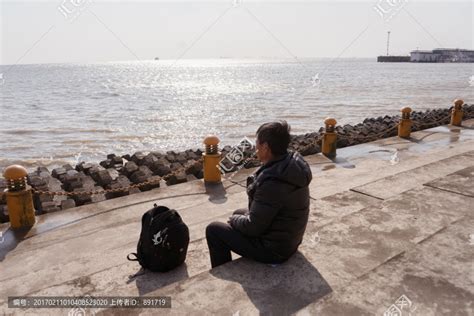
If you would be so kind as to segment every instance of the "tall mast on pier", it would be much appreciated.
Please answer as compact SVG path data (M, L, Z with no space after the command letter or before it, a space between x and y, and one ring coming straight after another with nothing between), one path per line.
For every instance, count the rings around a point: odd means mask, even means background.
M387 56L389 56L389 45L390 35L390 31L388 31L387 36Z

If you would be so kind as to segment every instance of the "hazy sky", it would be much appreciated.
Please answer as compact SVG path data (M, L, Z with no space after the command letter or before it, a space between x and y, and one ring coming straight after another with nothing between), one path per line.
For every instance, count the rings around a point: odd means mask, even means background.
M0 1L1 35L0 64L70 62L92 62L126 60L145 60L159 57L163 59L190 58L211 58L228 57L237 58L347 57L373 57L386 53L386 43L387 31L391 31L390 54L407 54L416 48L429 49L440 47L455 47L473 49L473 25L474 6L472 1L444 1L438 2L391 0L341 2L337 1L235 1L170 1L98 1L80 0L36 1ZM378 4L386 13L382 17L373 7ZM389 15L394 16L387 22Z

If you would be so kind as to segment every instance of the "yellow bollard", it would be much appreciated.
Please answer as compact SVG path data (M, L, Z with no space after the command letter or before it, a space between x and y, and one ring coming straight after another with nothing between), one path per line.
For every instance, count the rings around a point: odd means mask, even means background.
M25 168L19 165L13 165L6 168L4 172L4 176L7 181L7 188L5 191L11 228L17 228L30 227L35 224L35 212L33 204L32 194L29 186L27 185L26 180L27 172Z
M324 155L329 158L336 158L337 136L335 129L337 122L334 118L328 118L324 121L325 125L325 131L323 135L322 144L322 150L321 150Z
M459 99L454 101L454 107L451 112L451 119L450 124L456 126L461 126L463 117L463 111L462 107L464 103L464 101Z
M398 128L398 136L402 138L410 138L411 129L412 125L412 121L410 118L410 114L413 110L409 107L405 107L401 109L402 115L402 117L399 123Z
M218 150L218 145L219 141L218 137L210 135L206 137L203 142L205 145L205 152L202 154L203 156L204 182L219 183L221 182L221 173L218 168L221 158L221 154Z

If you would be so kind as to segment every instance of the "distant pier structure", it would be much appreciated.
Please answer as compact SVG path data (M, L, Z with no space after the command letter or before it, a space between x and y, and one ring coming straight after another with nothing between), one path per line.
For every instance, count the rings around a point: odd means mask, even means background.
M410 62L410 56L390 56L389 54L390 34L392 32L388 31L387 34L387 47L386 56L378 56L377 58L377 62Z
M377 62L410 62L410 56L378 56L377 58Z
M474 50L458 49L438 48L430 51L424 50L415 50L410 53L410 62L429 63L474 63Z
M456 49L446 48L438 48L431 50L418 50L411 51L409 56L392 56L389 54L390 36L390 30L387 33L386 56L377 56L377 62L405 62L428 63L474 63L474 50L461 49L457 48Z

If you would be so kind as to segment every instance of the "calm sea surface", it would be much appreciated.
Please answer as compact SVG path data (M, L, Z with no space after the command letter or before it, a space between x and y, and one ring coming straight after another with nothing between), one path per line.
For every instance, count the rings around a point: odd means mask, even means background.
M0 66L0 72L4 78L0 80L0 167L15 163L21 163L30 168L40 165L51 166L68 162L103 160L108 153L122 154L143 151L199 148L204 136L211 133L219 136L223 145L234 145L244 136L253 136L259 125L267 121L285 119L291 124L293 133L305 133L318 130L326 117L333 116L342 124L359 122L368 117L398 114L401 107L410 106L415 110L450 107L454 98L461 98L471 104L474 99L474 82L470 85L469 79L474 73L474 64L434 64L380 63L366 59L258 60L217 59L213 60L182 60L176 63L172 61L116 62L88 64L48 64Z

